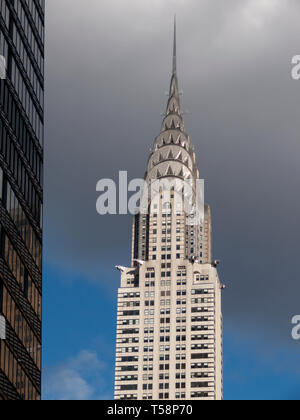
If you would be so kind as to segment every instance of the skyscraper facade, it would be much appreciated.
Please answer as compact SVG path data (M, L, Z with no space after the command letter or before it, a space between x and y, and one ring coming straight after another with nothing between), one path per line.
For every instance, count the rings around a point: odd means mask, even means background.
M117 338L115 380L115 400L221 400L223 396L222 369L222 328L221 291L223 287L219 279L217 269L218 262L212 262L212 228L210 207L204 204L202 213L188 213L182 203L186 198L177 184L188 180L192 188L190 199L196 208L197 197L195 190L200 178L194 148L185 128L178 85L176 55L176 24L175 22L174 41L173 66L168 103L160 134L155 140L153 149L149 159L145 179L151 193L146 203L147 213L143 208L134 219L132 231L132 259L130 267L118 267L121 272L121 284L118 294ZM160 181L158 189L150 187ZM169 184L169 189L165 187L166 180Z
M41 319L42 279L42 207L43 193L42 184L43 152L44 90L44 22L45 0L0 0L0 52L2 67L0 86L0 271L0 317L5 333L0 342L0 400L39 400L41 393Z

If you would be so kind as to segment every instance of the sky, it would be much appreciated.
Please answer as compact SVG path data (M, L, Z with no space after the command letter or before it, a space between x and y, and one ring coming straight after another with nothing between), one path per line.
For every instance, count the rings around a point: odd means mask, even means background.
M299 192L300 165L299 116L300 82L291 78L291 58L300 53L300 2L296 0L155 0L144 2L137 0L50 0L46 6L45 165L44 233L44 314L43 399L109 399L113 397L113 379L117 293L119 274L113 267L117 264L127 266L130 262L131 238L131 216L99 216L96 211L96 183L103 178L118 179L119 170L127 170L130 178L143 178L153 140L159 133L169 85L172 61L173 15L177 14L179 84L183 92L183 106L186 111L185 124L195 148L200 174L205 181L205 198L212 208L214 256L221 260L220 278L227 287L223 295L224 337L224 399L300 399L300 342L291 339L291 318L300 313L299 224L300 197Z

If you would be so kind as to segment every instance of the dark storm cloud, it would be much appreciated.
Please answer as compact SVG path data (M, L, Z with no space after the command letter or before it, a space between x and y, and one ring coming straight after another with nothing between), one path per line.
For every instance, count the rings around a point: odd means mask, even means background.
M96 182L101 178L116 178L119 170L128 170L131 177L143 177L150 147L159 130L166 99L164 93L168 88L171 65L172 16L176 11L178 19L179 80L184 92L184 103L191 112L186 118L186 125L196 149L201 176L206 179L206 199L212 205L215 256L222 260L221 275L228 288L224 295L224 318L240 329L243 325L290 343L291 316L300 312L299 227L299 159L300 153L299 120L300 83L291 79L291 57L300 53L300 3L296 0L184 0L167 0L144 2L137 0L50 0L48 4L47 41L45 217L46 260L76 270L104 283L114 263L129 264L131 217L101 217L96 214Z

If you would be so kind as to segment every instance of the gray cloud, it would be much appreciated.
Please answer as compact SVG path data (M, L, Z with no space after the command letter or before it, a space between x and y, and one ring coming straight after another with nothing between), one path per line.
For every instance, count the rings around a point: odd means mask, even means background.
M299 113L300 83L291 79L291 57L300 53L300 3L296 0L201 0L172 0L144 2L136 0L89 0L87 8L81 0L52 0L48 5L47 40L45 222L46 259L55 264L69 267L103 283L115 263L129 264L131 222L130 217L100 217L95 213L96 183L102 177L116 178L119 170L128 170L131 177L143 177L151 145L160 128L161 117L166 101L164 94L168 87L171 65L172 16L175 11L178 16L179 79L184 92L184 104L192 113L186 116L186 125L196 149L201 176L206 179L206 197L213 210L215 256L222 260L221 275L228 288L224 295L224 321L281 340L288 346L293 345L290 336L290 318L299 311L299 217L300 199L298 194L300 169Z

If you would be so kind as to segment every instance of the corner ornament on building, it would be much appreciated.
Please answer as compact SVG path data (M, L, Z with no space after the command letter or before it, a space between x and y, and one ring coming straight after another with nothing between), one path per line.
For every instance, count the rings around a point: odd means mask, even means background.
M4 317L2 316L0 316L0 340L5 340L6 338L6 322Z

